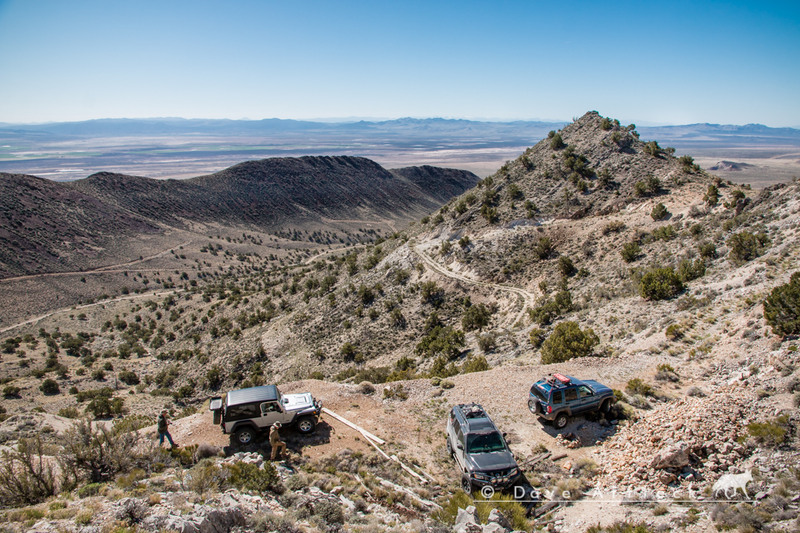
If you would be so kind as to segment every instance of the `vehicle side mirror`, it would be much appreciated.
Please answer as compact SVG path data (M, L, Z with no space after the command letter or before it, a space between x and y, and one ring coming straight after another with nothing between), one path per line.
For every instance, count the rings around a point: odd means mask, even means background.
M463 450L463 445L461 443L457 443L456 446L457 449L462 450Z

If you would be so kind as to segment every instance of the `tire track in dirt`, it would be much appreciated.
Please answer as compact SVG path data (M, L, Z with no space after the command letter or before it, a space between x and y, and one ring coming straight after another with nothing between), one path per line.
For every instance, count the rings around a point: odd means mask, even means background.
M155 292L137 294L107 299L91 303L67 307L55 310L6 327L0 328L0 333L5 333L14 329L25 325L32 324L62 312L72 312L76 310L89 308L94 306L107 304L122 301L131 300L148 297L160 297L185 292L185 289L175 289L162 292L155 291Z
M507 328L511 328L522 320L528 307L533 307L534 303L536 299L536 295L521 288L477 280L455 272L438 263L426 253L418 248L415 244L409 243L410 250L423 260L430 268L440 275L472 285L487 288L494 289L513 294L522 300L522 305L520 311L510 320L508 320L500 326Z
M84 271L56 272L38 274L34 274L0 279L0 283L38 279L52 277L64 277L80 275L87 275L113 273L119 273L128 271L145 272L155 272L166 269L152 269L132 270L123 267L133 265L161 257L178 248L189 245L193 242L189 240L152 255L124 263L115 264Z

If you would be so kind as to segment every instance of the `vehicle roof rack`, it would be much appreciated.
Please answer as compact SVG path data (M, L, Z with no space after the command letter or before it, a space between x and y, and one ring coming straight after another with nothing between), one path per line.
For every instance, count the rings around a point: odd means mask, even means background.
M460 407L465 418L469 419L472 418L484 418L488 416L485 411L480 404L472 403L470 404L464 404Z
M571 378L559 373L555 373L545 378L546 382L553 387L557 387L555 388L566 386L571 384Z

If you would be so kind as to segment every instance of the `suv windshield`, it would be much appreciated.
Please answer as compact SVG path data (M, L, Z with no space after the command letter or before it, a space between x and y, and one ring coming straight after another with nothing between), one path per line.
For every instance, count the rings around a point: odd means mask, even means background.
M494 433L468 435L467 444L467 449L468 453L487 453L505 451L505 445L502 438L499 433L493 432Z

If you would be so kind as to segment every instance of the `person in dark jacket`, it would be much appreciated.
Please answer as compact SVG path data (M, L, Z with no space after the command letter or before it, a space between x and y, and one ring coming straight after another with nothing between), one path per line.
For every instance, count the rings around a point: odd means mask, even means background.
M168 429L170 422L168 418L167 410L162 410L162 411L158 418L158 424L159 446L163 445L165 437L173 448L177 446L174 442L172 437Z

